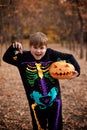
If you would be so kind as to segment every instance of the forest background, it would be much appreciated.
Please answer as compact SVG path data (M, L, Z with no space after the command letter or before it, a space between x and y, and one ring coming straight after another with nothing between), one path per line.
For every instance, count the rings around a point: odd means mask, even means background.
M28 44L29 36L30 34L35 32L40 31L46 34L49 38L49 43L51 47L57 49L57 48L61 50L60 46L60 44L64 52L64 48L69 50L75 54L80 60L82 67L82 75L75 81L71 83L73 84L78 82L77 87L80 94L70 96L70 99L66 96L71 89L66 83L67 89L63 94L66 98L67 97L64 101L66 108L65 106L64 112L65 114L64 119L64 123L65 125L64 130L75 130L73 129L86 130L87 128L87 123L86 125L87 119L86 106L85 97L87 98L85 95L87 83L86 67L87 61L87 0L34 0L0 0L0 74L0 87L1 91L0 102L1 103L0 110L0 129L10 130L14 129L18 130L21 129L25 130L29 129L30 125L28 123L28 117L26 121L25 119L27 116L28 112L25 112L25 116L24 113L25 110L23 111L18 109L19 104L14 105L15 101L16 101L15 92L11 90L10 85L12 83L10 80L12 77L15 85L18 85L18 81L21 79L15 76L17 76L17 71L10 67L11 70L11 71L15 73L10 76L8 75L5 70L7 70L7 72L10 72L9 67L5 64L3 64L2 60L2 56L5 51L11 43L17 40L18 41L22 42L26 49L29 46L26 44L26 40ZM72 103L73 98L74 98L76 102L75 107L76 111L73 111L72 105L68 107L66 103ZM15 89L19 90L22 92L22 97L18 97L21 108L22 107L21 98L24 98L23 95L24 94L20 87ZM16 120L15 111L21 116L22 116L22 119ZM12 102L12 108L9 104L7 100L11 101L11 97L13 93L13 98L14 102ZM80 102L77 110L76 105L79 101L80 99ZM9 84L5 84L7 80L9 80ZM4 113L8 110L8 115ZM7 99L3 96L5 96L4 93L5 92ZM76 92L76 89L73 89L74 92ZM81 90L81 87L83 87L83 90ZM17 111L16 111L14 107L16 107ZM14 80L13 75L15 78L15 82ZM28 109L26 108L28 107L24 108L22 109ZM63 86L64 89L64 83L62 86ZM21 86L21 82L20 80L20 84ZM4 97L4 101L3 103L3 99ZM24 121L23 125L22 121ZM15 90L14 86L11 87L13 87ZM72 115L75 114L74 116Z
M80 49L81 51L80 56L82 59L83 55L83 44L87 42L87 1L85 0L46 0L48 1L40 0L41 1L35 0L22 0L24 1L18 0L0 0L0 44L3 44L3 42L14 40L14 38L22 39L24 38L28 38L31 33L38 31L42 31L42 32L47 34L51 43L52 42L54 41L58 43L58 42L65 43L67 42L70 46L72 42L74 47L75 43L81 44L80 45ZM86 60L87 58L87 53L86 55Z

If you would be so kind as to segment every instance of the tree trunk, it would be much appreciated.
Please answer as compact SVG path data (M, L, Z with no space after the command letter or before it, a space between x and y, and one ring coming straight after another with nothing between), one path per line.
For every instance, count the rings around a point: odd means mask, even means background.
M83 19L81 15L81 13L79 7L79 2L80 1L76 0L75 1L77 5L77 10L78 16L80 23L80 58L83 58L83 42L84 44L83 39Z
M87 60L87 42L86 44L86 62Z
M80 41L80 58L83 58L83 31L81 32Z

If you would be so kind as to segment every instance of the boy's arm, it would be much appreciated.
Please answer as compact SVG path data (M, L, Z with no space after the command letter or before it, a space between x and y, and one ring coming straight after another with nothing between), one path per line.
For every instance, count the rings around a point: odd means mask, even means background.
M12 44L7 50L3 56L3 60L8 63L13 65L17 65L18 61L18 56L21 52L22 54L22 47L21 43L16 42Z
M77 61L74 56L70 54L69 59L68 58L67 62L73 64L75 68L75 72L74 73L73 71L74 75L79 76L80 74L80 67Z

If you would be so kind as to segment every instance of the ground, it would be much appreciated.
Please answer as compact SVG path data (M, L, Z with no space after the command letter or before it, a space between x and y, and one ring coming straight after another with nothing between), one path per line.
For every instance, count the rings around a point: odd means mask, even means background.
M16 67L10 65L2 61L2 63L0 69L0 130L32 130L32 123L29 108L26 96L21 79L18 71ZM67 49L64 46L62 49L61 45L53 44L49 44L50 47L60 51L65 52L73 53L74 57L75 56L79 63L81 68L81 75L78 77L74 79L70 80L60 80L61 90L63 106L63 118L64 130L87 130L87 72L87 62L83 59L79 59L79 56L75 53L71 52ZM24 48L27 49L28 45L24 45ZM5 47L3 47L3 54L5 51Z

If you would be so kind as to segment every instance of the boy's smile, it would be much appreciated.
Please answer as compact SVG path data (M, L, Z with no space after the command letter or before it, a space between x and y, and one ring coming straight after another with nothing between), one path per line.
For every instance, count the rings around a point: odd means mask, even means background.
M46 45L38 46L32 46L34 45L30 46L30 49L31 53L36 60L40 60L45 54L47 49L47 46Z

